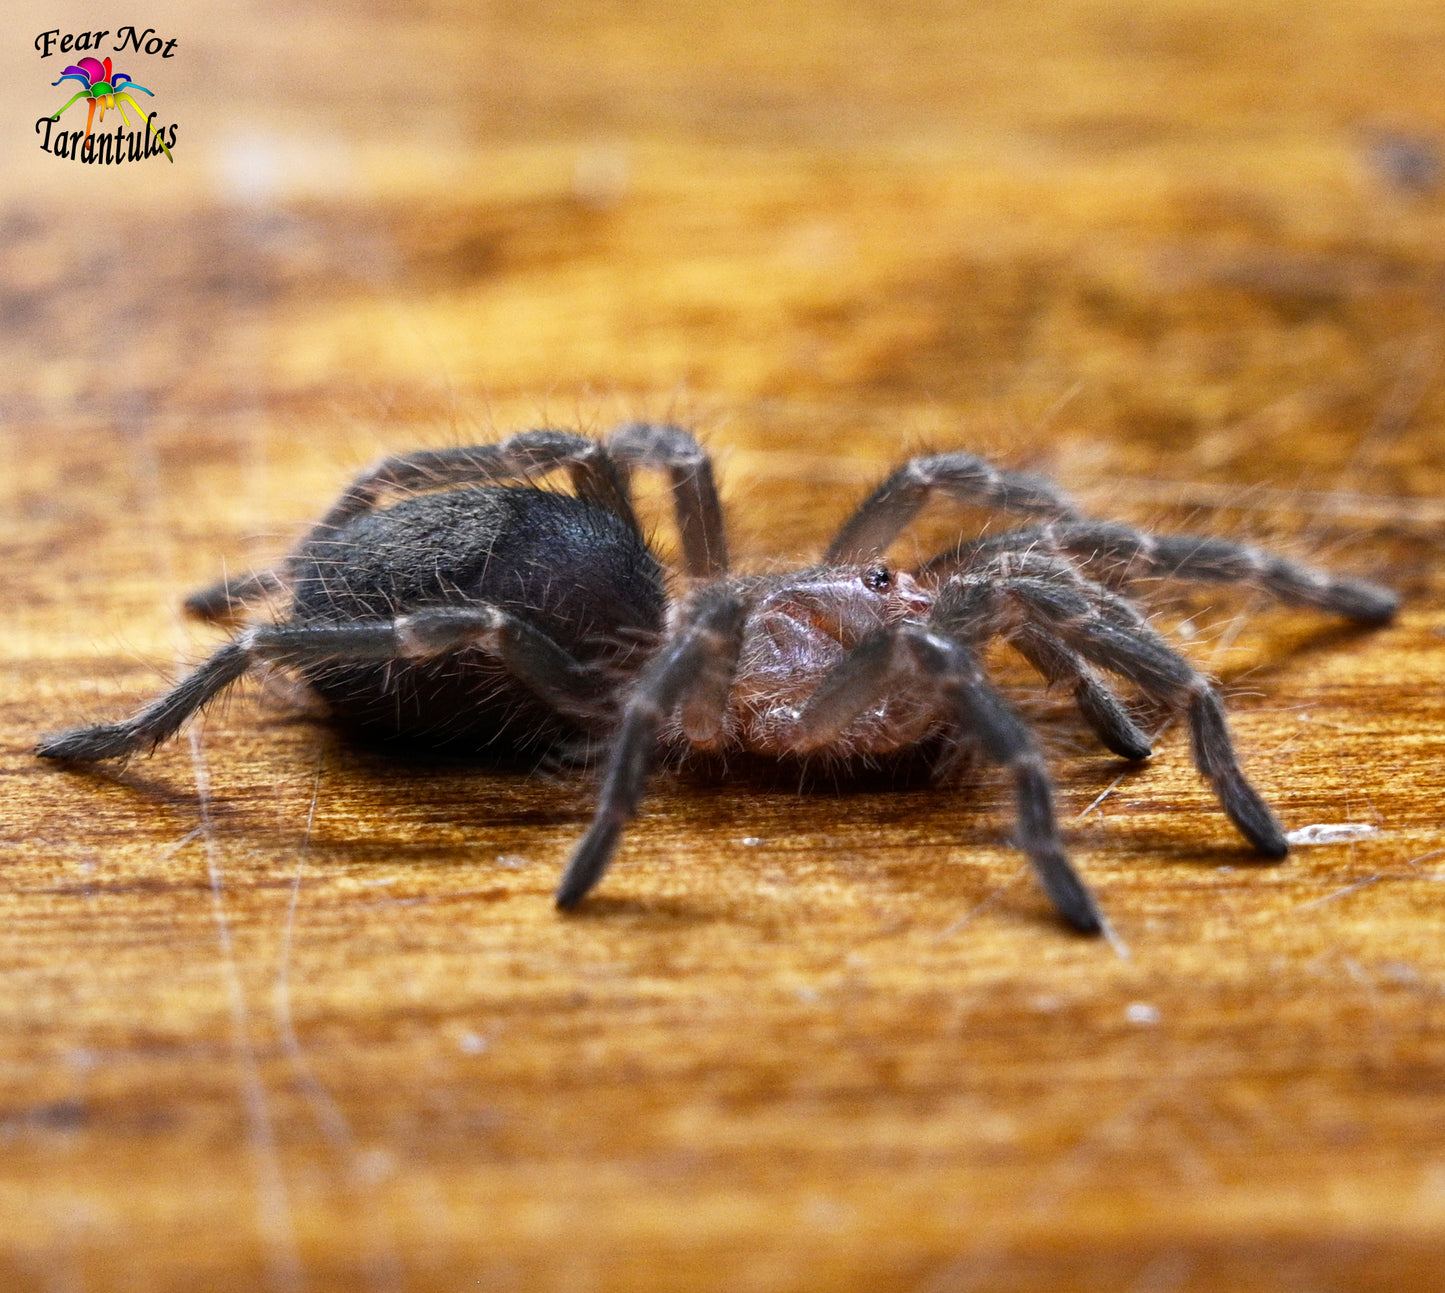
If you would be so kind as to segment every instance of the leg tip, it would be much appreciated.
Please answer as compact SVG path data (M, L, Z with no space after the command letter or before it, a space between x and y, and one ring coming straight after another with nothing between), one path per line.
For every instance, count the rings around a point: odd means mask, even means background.
M1290 848L1288 843L1282 834L1276 839L1270 839L1255 842L1256 851L1262 856L1270 860L1281 860L1289 856Z
M575 909L602 877L616 848L624 822L621 817L599 816L575 849L554 896L554 904L559 911L568 912Z
M1392 590L1365 580L1340 580L1336 587L1339 598L1339 609L1351 621L1366 627L1381 627L1392 622L1399 608L1401 598Z
M576 910L585 896L585 891L575 892L570 889L564 884L557 889L554 895L554 906L559 912L570 913Z
M1074 869L1062 851L1043 850L1029 855L1042 886L1062 918L1074 931L1084 935L1097 936L1105 933L1106 921L1091 890Z
M1064 921L1072 930L1081 935L1093 937L1103 935L1106 927L1102 914L1091 901L1089 909L1060 911Z
M122 757L132 752L132 741L127 730L119 726L106 725L89 728L79 728L42 738L34 747L34 754L38 757L59 762L89 762Z

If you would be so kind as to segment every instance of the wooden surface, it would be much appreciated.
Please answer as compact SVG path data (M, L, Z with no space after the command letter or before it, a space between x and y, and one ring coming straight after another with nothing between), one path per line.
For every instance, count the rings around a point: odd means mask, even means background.
M0 1287L19 1290L1045 1290L1437 1290L1445 1277L1445 883L1442 527L1445 195L1429 181L1445 132L1445 13L1436 0L998 4L733 3L508 6L154 5L145 20L181 39L173 62L143 64L180 135L174 156L104 174L40 154L28 125L56 95L27 41L69 15L21 3L5 62L0 324L4 888L0 888ZM66 773L28 757L37 732L123 712L218 639L177 619L178 598L222 569L268 560L378 451L483 439L542 421L593 429L640 414L686 419L714 446L744 559L806 559L883 468L918 444L982 449L1054 474L1102 513L1270 540L1295 555L1391 579L1409 598L1397 627L1364 634L1245 598L1190 600L1160 611L1226 684L1248 770L1291 827L1358 822L1376 833L1260 867L1239 846L1169 728L1150 766L1132 771L1094 751L1064 707L1020 686L1052 752L1070 845L1133 955L1065 934L1021 871L997 784L800 797L784 786L662 777L597 901L562 921L547 896L590 807L589 784L386 761L342 746L278 683L247 687L184 738L119 773Z

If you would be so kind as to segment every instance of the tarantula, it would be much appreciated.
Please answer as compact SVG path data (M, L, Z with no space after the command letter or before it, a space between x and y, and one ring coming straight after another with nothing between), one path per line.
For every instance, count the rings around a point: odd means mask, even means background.
M496 755L607 745L597 809L555 892L559 908L574 908L603 876L660 749L744 751L773 758L873 764L923 749L973 749L1013 777L1017 842L1064 920L1086 934L1105 929L1095 898L1068 861L1057 823L1051 779L1036 740L979 662L986 644L1003 638L1049 683L1070 687L1082 717L1105 747L1129 761L1148 757L1151 743L1099 671L1117 675L1190 725L1194 761L1241 834L1265 857L1284 857L1288 846L1279 822L1238 766L1218 689L1152 629L1126 589L1143 576L1242 584L1371 626L1390 621L1398 599L1375 583L1335 576L1229 541L1195 535L1157 536L1085 517L1052 483L958 452L909 459L850 516L817 566L779 574L730 574L722 510L708 457L690 434L675 426L631 423L602 440L556 430L525 431L497 444L388 457L358 477L278 569L220 583L189 598L188 610L211 621L234 621L258 598L289 591L289 609L279 623L246 623L205 662L131 719L49 736L36 749L43 758L84 762L122 757L170 737L205 704L263 661L296 668L344 726L372 737ZM932 495L1035 519L1024 527L964 540L910 572L887 565L882 556ZM686 574L673 600L631 506L630 473L639 466L668 473ZM537 488L541 477L566 469L575 493Z

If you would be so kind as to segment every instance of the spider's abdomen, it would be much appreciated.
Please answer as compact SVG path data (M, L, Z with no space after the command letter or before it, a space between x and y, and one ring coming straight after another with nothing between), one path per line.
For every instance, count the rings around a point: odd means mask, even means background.
M665 604L662 569L638 533L615 514L586 500L533 488L480 488L417 496L383 510L368 512L302 547L290 560L294 620L309 624L339 624L386 619L425 607L490 603L530 623L578 660L624 675L637 669L663 626ZM307 667L306 679L331 707L337 721L372 737L433 748L506 755L543 750L579 729L537 699L481 649L465 649L429 661L333 662Z

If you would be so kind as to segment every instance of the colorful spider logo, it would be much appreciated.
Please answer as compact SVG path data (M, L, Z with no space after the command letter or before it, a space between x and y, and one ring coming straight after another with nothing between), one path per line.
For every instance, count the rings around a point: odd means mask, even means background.
M154 98L153 92L135 83L128 74L112 71L112 61L108 56L102 62L92 57L85 57L67 68L54 85L58 86L66 79L80 80L85 88L77 93L49 119L56 122L66 110L79 99L85 98L90 102L85 138L89 142L97 104L100 108L102 124L107 106L118 108L126 125L134 128L123 107L128 102L144 120L148 131L156 135L169 160L175 162L163 135L152 127L148 117L127 90L139 90Z

